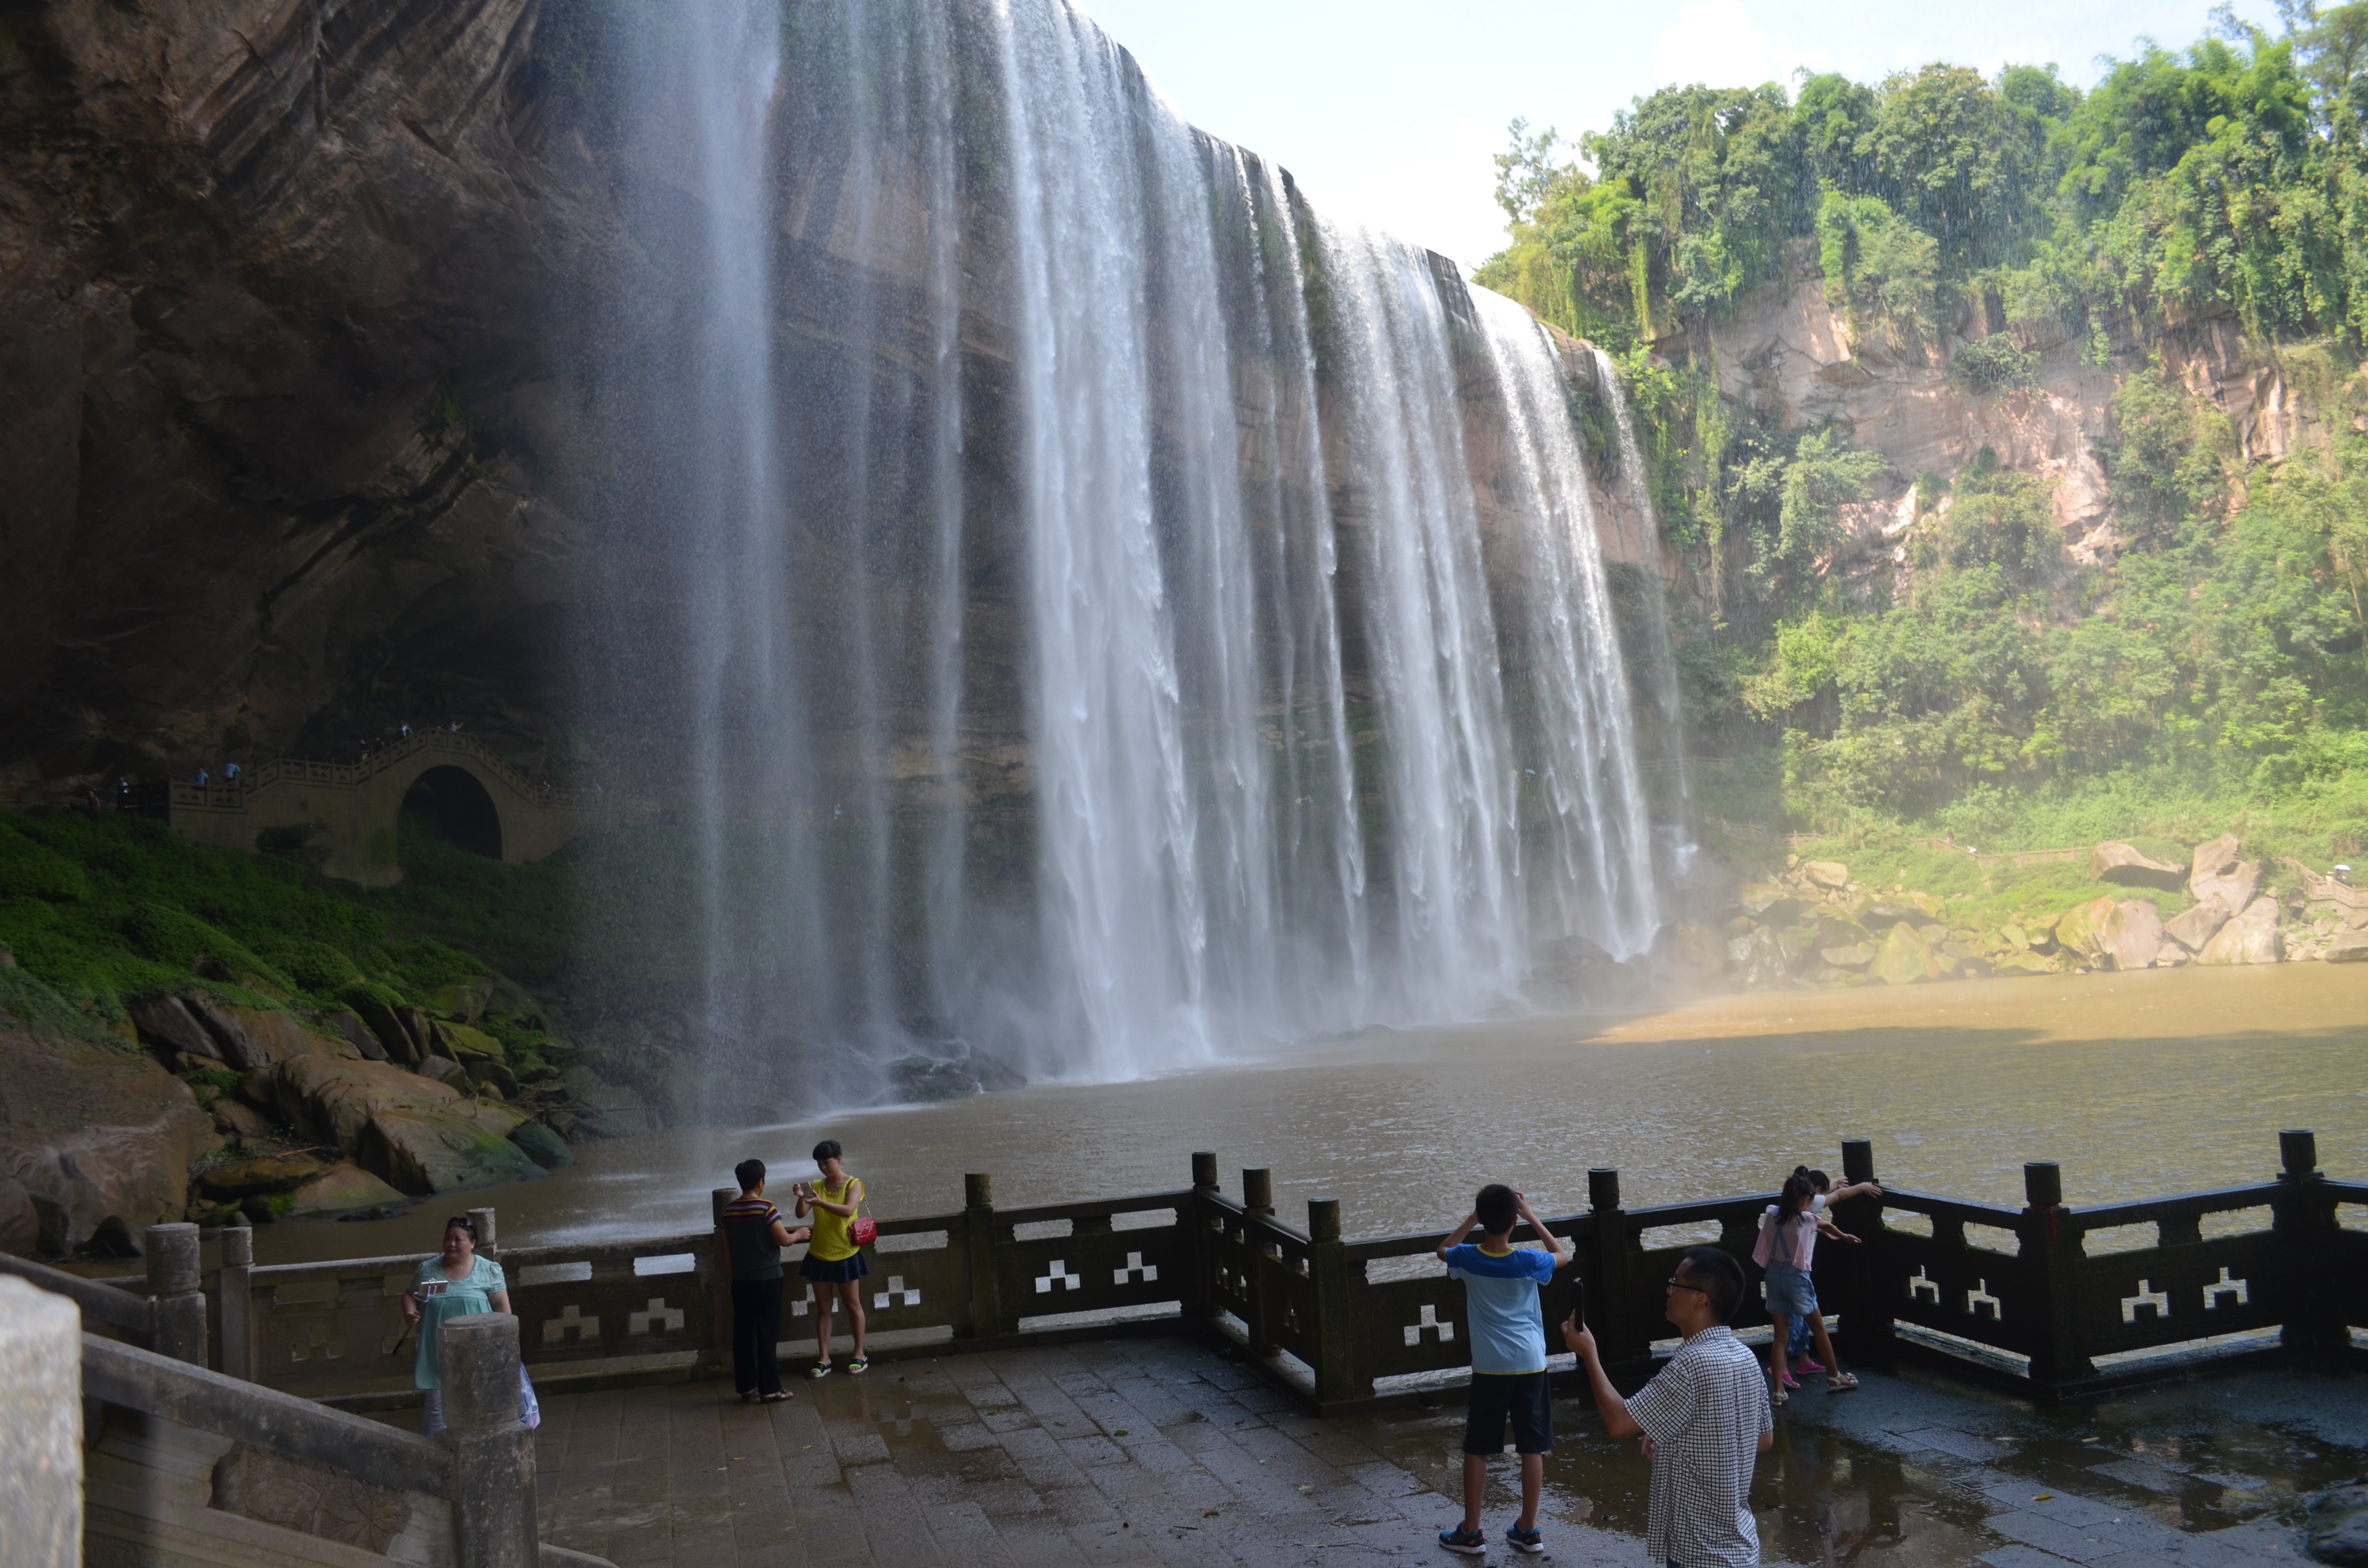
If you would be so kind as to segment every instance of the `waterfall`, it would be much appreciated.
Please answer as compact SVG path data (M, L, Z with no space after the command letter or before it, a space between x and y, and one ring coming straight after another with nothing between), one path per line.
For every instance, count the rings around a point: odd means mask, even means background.
M1579 939L1625 958L1649 944L1659 920L1629 688L1597 535L1565 346L1508 301L1471 289L1429 252L1323 221L1278 167L1185 124L1115 44L1060 0L931 0L891 8L831 0L719 0L679 23L618 7L603 46L621 219L641 264L608 280L593 361L603 613L587 710L621 780L669 802L700 957L698 1021L718 1104L746 1109L746 1082L796 1071L805 1101L872 1093L890 1062L948 1060L1088 1081L1167 1071L1371 1024L1457 1019L1554 1002L1555 954Z

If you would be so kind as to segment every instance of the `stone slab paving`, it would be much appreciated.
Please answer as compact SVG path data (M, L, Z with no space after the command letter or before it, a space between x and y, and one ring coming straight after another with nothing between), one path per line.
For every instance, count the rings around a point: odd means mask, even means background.
M801 1384L791 1404L744 1407L713 1381L544 1397L539 1445L543 1538L634 1568L751 1568L755 1565L1324 1564L1327 1568L1448 1561L1434 1537L1457 1517L1463 1395L1372 1417L1318 1420L1234 1359L1185 1340L1133 1340L877 1364L868 1376ZM1918 1377L1867 1377L1857 1393L1802 1392L1781 1415L1777 1449L1761 1462L1753 1497L1770 1562L2045 1568L2294 1562L2301 1494L2358 1474L2368 1453L2368 1382L2256 1373L2052 1412ZM1588 1404L1559 1399L1543 1523L1555 1563L1642 1564L1645 1467L1634 1445L1606 1439ZM1486 1526L1497 1537L1514 1513L1509 1457L1495 1467Z

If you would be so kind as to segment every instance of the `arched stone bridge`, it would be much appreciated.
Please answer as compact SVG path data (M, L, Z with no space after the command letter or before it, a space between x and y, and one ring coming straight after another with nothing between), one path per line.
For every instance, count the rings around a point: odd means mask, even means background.
M449 838L465 848L514 864L540 859L593 824L593 801L577 793L536 785L472 737L431 730L413 735L354 766L288 758L259 764L234 781L200 787L176 779L170 787L169 822L176 835L223 848L286 852L316 864L325 874L370 886L391 886L403 879L395 846L398 817L406 805L429 814Z

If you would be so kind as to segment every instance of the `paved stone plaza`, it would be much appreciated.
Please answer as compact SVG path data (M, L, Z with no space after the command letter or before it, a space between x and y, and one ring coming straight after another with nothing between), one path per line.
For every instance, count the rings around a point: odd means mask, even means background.
M744 1407L713 1381L546 1397L540 1447L544 1539L635 1568L754 1568L757 1564L1325 1563L1448 1562L1432 1539L1456 1514L1462 1392L1442 1389L1436 1406L1329 1422L1309 1416L1246 1367L1185 1340L1137 1340L878 1364L868 1377L800 1384L793 1404ZM2368 1447L2368 1402L2360 1382L2258 1373L2192 1381L2053 1413L1921 1376L1868 1378L1856 1394L1804 1391L1782 1415L1777 1449L1761 1462L1756 1496L1770 1562L2050 1568L2066 1562L2123 1567L2294 1562L2301 1494L2359 1475ZM1641 1564L1645 1469L1633 1446L1605 1440L1589 1406L1561 1400L1543 1525L1555 1562ZM1499 1494L1486 1517L1494 1539L1512 1517L1511 1498Z

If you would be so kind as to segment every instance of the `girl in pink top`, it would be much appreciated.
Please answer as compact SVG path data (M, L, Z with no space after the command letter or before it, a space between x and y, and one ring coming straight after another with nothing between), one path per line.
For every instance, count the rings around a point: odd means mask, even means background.
M1753 1256L1765 1272L1765 1296L1774 1332L1770 1358L1773 1404L1783 1405L1794 1382L1787 1367L1789 1333L1793 1319L1806 1320L1831 1392L1856 1389L1858 1380L1839 1368L1810 1277L1816 1237L1822 1233L1849 1243L1858 1241L1823 1217L1827 1199L1806 1167L1798 1167L1781 1190L1777 1203L1766 1209ZM1854 1185L1831 1194L1836 1199L1858 1196L1862 1187ZM1865 1190L1880 1191L1866 1183Z

